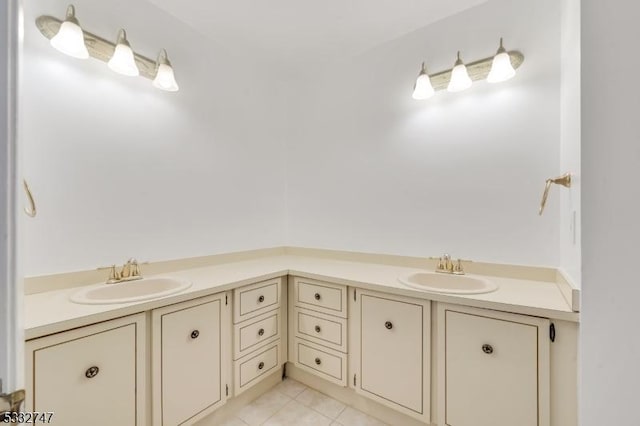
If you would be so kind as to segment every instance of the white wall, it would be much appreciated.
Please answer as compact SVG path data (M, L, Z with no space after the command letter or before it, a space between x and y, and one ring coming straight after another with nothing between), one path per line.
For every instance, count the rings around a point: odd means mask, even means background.
M581 192L580 135L580 24L580 0L562 0L562 13L561 56L562 60L561 75L561 146L560 159L562 172L572 172L572 185L571 189L557 188L560 198L560 267L564 270L575 286L579 287L581 280L581 217L580 196Z
M293 245L424 256L447 253L464 258L496 262L559 266L560 197L555 187L543 217L537 215L545 179L560 174L560 3L556 1L496 0L455 15L381 46L351 60L312 70L298 82L291 93L293 122L299 123L288 136L288 244ZM506 48L522 50L526 58L515 79L495 86L482 81L460 95L441 92L428 101L413 101L410 93L422 60L426 60L431 73L452 67L457 49L468 62L495 54L499 37L504 36Z
M78 19L84 28L106 38L115 38L119 26L126 29L133 49L153 59L161 47L167 48L182 91L170 94L153 88L149 79L124 77L110 72L105 63L92 59L83 61L65 56L52 48L35 26L36 17L43 14L63 17L68 2L64 0L27 1L25 12L23 142L25 149L25 172L38 203L39 215L25 230L27 276L92 268L109 263L121 263L129 257L153 261L283 245L285 224L283 142L278 137L282 124L279 89L267 72L208 41L166 13L143 1L116 0L107 2L75 0Z
M127 28L132 47L153 58L160 47L167 47L182 88L177 95L154 90L147 79L116 76L100 61L71 59L52 49L33 23L39 14L64 15L65 1L48 0L26 4L24 124L25 170L39 205L39 216L25 229L27 276L83 269L124 261L129 256L152 261L287 244L301 246L425 256L448 253L481 261L555 266L576 264L565 255L567 196L559 187L552 191L544 217L536 213L545 179L563 172L566 144L561 144L561 65L560 54L562 7L557 1L495 0L446 19L348 60L313 67L294 80L283 80L267 70L208 41L166 13L143 1L75 2L82 26L105 37L114 36L120 26ZM470 61L493 55L502 35L508 48L521 50L527 56L515 79L495 86L481 81L460 95L441 92L428 101L414 101L409 95L421 61L426 59L431 72L451 67L457 49ZM569 207L575 209L576 197L571 195Z
M640 300L640 286L638 280L638 243L640 239L640 191L637 186L640 181L640 88L635 81L635 70L640 69L640 56L635 54L640 36L640 28L637 23L640 12L640 4L633 2L616 2L615 7L606 2L591 0L582 2L582 77L582 95L583 257L581 343L581 378L581 426L620 425L638 425L638 388L640 381L640 341L638 329L638 304Z

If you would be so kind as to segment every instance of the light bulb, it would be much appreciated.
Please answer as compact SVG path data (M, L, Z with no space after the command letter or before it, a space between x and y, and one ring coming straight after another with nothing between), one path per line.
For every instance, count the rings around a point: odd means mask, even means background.
M135 62L134 55L129 43L127 40L125 31L122 28L119 32L118 39L113 55L108 63L109 68L117 73L129 76L139 76L139 70Z
M50 43L52 46L61 52L73 57L81 59L85 59L89 57L89 54L85 44L83 32L78 21L75 17L75 11L74 6L69 5L66 14L65 21L63 21L57 34L51 38Z
M451 73L451 78L447 90L450 92L459 92L464 90L468 88L472 85L472 81L469 76L466 67L462 61L460 57L460 52L458 52L456 61L453 69Z
M162 90L174 92L179 90L179 87L175 79L174 72L170 62L168 59L166 50L163 49L158 56L156 76L153 81L153 86Z
M486 81L490 83L494 83L506 81L515 76L516 72L511 63L509 55L503 47L503 41L501 37L499 48L493 60L491 69Z
M435 92L430 80L430 78L426 70L425 66L423 61L421 70L415 82L412 97L417 100L423 100L431 97Z

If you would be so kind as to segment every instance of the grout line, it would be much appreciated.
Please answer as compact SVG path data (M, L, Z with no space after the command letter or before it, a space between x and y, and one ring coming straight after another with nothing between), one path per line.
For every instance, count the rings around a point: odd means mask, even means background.
M350 406L346 404L342 404L345 406L343 408L338 414L334 420L335 421L337 422L337 418L340 417L341 414Z
M267 422L278 414L286 408L294 399L289 398L291 399L290 400L286 402L283 406L274 413L263 422L260 424L263 425L267 423ZM288 395L284 395L287 396L288 398Z

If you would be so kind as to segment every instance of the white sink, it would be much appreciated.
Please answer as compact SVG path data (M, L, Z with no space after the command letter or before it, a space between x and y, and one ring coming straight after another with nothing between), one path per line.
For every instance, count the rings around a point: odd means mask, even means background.
M164 297L184 291L191 286L191 282L183 279L167 277L154 277L139 280L112 284L99 284L86 287L71 295L70 300L75 303L84 304L113 304L134 302L147 300Z
M417 272L404 277L400 277L399 281L409 287L416 289L440 293L461 294L476 294L493 292L498 289L498 285L492 282L482 278L460 275L451 275L428 272Z

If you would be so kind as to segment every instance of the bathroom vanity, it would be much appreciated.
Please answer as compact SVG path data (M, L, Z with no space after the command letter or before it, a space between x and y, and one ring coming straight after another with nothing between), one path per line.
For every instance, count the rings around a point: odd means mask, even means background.
M436 293L416 290L400 283L398 277L417 271L415 267L286 254L174 271L170 275L193 283L186 291L163 298L123 304L86 305L69 302L78 287L27 295L26 329L27 411L55 411L58 424L75 425L92 418L92 425L145 425L212 424L210 415L221 417L235 399L256 397L263 387L286 374L392 424L455 426L577 426L577 331L579 314L573 311L551 274L524 271L516 278L500 273L482 278L498 284L496 292L471 295Z

